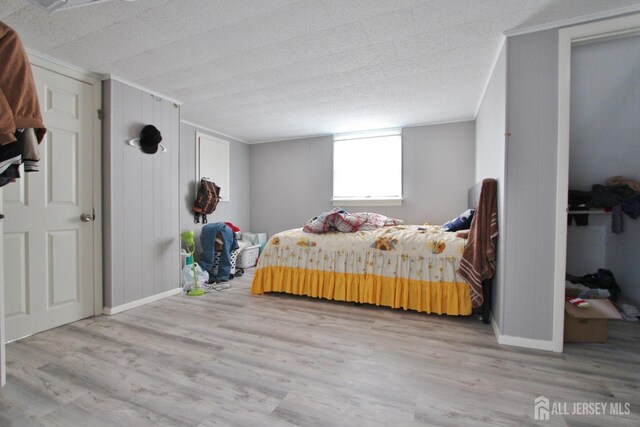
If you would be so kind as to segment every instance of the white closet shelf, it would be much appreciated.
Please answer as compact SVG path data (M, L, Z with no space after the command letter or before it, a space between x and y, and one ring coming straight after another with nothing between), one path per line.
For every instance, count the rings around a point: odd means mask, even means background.
M606 211L603 209L594 209L590 210L567 210L567 214L572 214L576 215L585 214L585 215L600 214L610 215L612 211Z

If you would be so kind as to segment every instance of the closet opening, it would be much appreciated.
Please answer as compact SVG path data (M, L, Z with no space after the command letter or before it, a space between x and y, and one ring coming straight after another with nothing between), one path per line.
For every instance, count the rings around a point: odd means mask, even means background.
M565 253L556 252L564 261L558 259L555 288L555 318L562 312L563 328L554 321L554 347L562 349L563 342L606 342L606 323L614 334L624 334L625 328L637 327L640 304L640 253L637 249L640 233L640 214L640 167L637 162L640 152L640 17L633 16L583 26L561 32L560 41L558 192L557 244L564 245ZM577 328L573 315L564 316L565 296L587 299L603 318L591 324L589 330ZM604 317L615 318L619 313L629 321L606 321ZM586 312L577 309L578 316Z

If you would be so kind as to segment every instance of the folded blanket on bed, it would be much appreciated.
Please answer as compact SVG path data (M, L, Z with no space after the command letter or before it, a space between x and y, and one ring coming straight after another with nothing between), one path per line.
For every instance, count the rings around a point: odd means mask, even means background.
M347 233L371 230L382 227L400 225L405 222L401 220L387 217L383 215L375 213L350 213L340 208L335 208L332 210L321 214L311 219L304 225L303 230L309 233L320 234L337 231Z
M477 208L474 215L467 242L460 264L459 274L470 284L472 304L474 308L483 304L483 294L482 281L493 277L495 271L496 247L498 233L497 212L497 183L495 179L484 179Z

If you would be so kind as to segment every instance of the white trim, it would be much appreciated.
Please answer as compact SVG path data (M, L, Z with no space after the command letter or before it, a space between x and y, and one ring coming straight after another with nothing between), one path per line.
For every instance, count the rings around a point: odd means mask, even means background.
M552 341L526 338L504 335L497 335L498 344L511 346L550 351L559 352L555 348Z
M250 143L246 141L228 134L197 124L186 120L180 120L181 123L195 127L218 135L223 137L228 138L234 141L241 142L246 144L250 144Z
M251 145L256 144L260 144L278 142L283 142L297 140L302 140L316 138L321 138L326 137L333 138L333 134L329 133L323 134L315 134L304 136L300 136L286 137L279 139L262 140L246 142Z
M101 75L102 80L106 80L109 79L114 80L145 92L157 97L159 97L178 105L183 105L183 102L163 94L159 92L145 87L125 79L115 75L108 73L106 73Z
M591 21L611 18L622 15L640 12L640 5L631 5L629 6L597 12L591 14L578 16L527 27L519 28L508 30L503 33L506 37L511 37L531 33L558 28L562 27L573 26Z
M157 301L166 298L183 292L183 288L179 287L158 294L147 297L134 301L121 305L114 307L103 307L103 315L112 315L116 314Z
M70 4L66 4L66 0L59 1L48 6L47 3L42 3L38 0L28 0L33 4L50 13L57 12L61 10L66 10L75 9L81 7L93 5L105 2L110 0L84 0L84 2L74 2Z
M555 348L552 341L534 339L511 336L506 335L502 335L493 315L491 316L491 325L498 343L498 344L535 349L558 352L562 352L562 349L558 350Z
M51 60L47 57L38 53L32 52L27 54L31 65L75 79L91 86L92 96L92 129L93 157L92 162L93 178L93 206L95 217L93 224L93 250L94 254L93 261L93 301L93 315L101 314L103 303L103 272L102 257L103 253L102 240L102 189L102 123L98 116L98 110L102 108L102 82L99 76L95 73L72 66L61 61Z
M219 137L196 131L195 138L196 149L195 162L195 194L198 194L198 190L200 185L201 179L207 177L221 187L220 202L231 202L231 153L230 142ZM224 159L220 159L226 164L226 176L207 174L201 171L201 141L207 141L207 142L224 146ZM219 162L215 166L219 167ZM216 163L219 160L215 159Z
M557 162L556 217L555 232L556 230L555 252L553 326L553 351L561 352L563 348L564 322L564 296L566 265L567 230L566 215L566 195L568 190L570 123L571 52L572 44L592 40L607 38L621 34L626 34L640 30L640 15L633 15L559 30L558 61L558 141Z
M494 332L496 339L499 342L501 334L500 329L495 320L495 315L494 317L493 311L491 311L490 318L490 323Z
M368 132L364 132L345 134L333 139L333 144L332 165L333 169L332 178L332 206L401 206L403 201L404 167L405 163L403 159L403 144L404 134L401 128L390 128L385 130L376 130ZM348 145L360 140L357 144L362 144L362 141L368 139L374 140L383 138L391 139L394 145L399 142L400 179L399 188L392 188L398 192L394 194L390 191L385 194L365 194L370 192L361 191L363 194L354 194L350 191L346 194L336 194L336 160L339 156L337 148L336 150L337 145ZM386 153L393 151L395 156L395 150L390 150L387 146ZM370 163L367 167L371 167Z
M402 206L403 198L391 199L377 199L373 198L371 199L333 199L331 204L335 207L348 206Z
M334 134L333 137L334 141L350 140L355 139L373 138L387 136L402 136L402 128L386 128L384 129L380 129L363 131Z
M444 121L425 122L412 124L400 127L403 129L419 127L434 126L453 124L475 121L476 119L475 114L466 118L455 119Z
M93 90L93 140L94 144L93 163L93 191L94 197L93 201L94 211L93 231L94 235L94 300L94 315L100 314L103 304L103 294L104 290L103 277L103 215L102 202L103 198L102 165L103 154L102 143L102 121L98 116L97 110L102 108L102 83L99 79L94 79Z
M101 75L85 68L74 65L50 56L28 48L25 48L31 64L37 65L52 71L83 81L88 77L92 80L101 81L102 79Z

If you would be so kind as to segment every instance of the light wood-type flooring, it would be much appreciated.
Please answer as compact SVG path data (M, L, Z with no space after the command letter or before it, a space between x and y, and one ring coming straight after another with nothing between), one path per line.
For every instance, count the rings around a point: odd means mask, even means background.
M567 345L564 355L497 345L492 328L475 318L457 318L274 294L255 297L249 293L251 270L241 278L233 280L231 289L196 298L179 295L112 316L100 316L60 327L7 345L8 385L0 390L0 426L56 425L61 426L232 426L303 426L522 425L640 425L640 324L620 321L612 322L608 344ZM604 402L629 403L630 415L551 415L549 421L534 421L534 399L541 395L571 413L574 402Z

